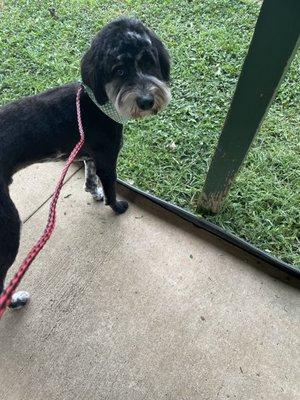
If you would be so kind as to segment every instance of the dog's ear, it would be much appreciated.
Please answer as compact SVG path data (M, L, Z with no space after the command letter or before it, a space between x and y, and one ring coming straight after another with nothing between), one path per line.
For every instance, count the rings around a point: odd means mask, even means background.
M100 105L105 104L108 100L104 85L105 83L105 78L102 57L99 53L99 49L92 43L91 47L84 55L81 62L81 72L82 82L89 87L93 92L96 99Z
M162 75L164 81L168 83L170 80L170 58L169 54L167 50L159 38L152 32L151 31L149 36L150 36L152 44L153 44L157 51L159 63L160 63L160 67Z
M161 42L159 40L158 45L158 54L161 70L163 78L166 82L169 82L170 80L170 58L169 54L167 50Z

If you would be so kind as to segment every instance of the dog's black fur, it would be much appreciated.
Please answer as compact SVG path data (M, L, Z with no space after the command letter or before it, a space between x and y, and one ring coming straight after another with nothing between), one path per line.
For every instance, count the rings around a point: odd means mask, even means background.
M9 195L9 187L14 173L33 163L67 157L79 139L75 99L80 83L73 83L56 88L35 96L25 98L0 108L0 294L3 289L5 277L18 252L20 233L20 219L16 208ZM138 21L133 19L119 19L104 27L94 39L90 48L83 57L81 65L82 82L91 88L98 102L103 105L108 99L106 84L110 85L110 97L114 101L119 93L118 101L122 107L122 95L126 96L131 90L136 92L135 102L142 105L135 107L130 116L135 117L143 116L143 112L152 107L156 114L154 100L150 99L147 90L147 77L151 76L165 84L169 83L170 65L168 52L155 34ZM97 176L101 179L106 202L117 214L124 213L129 205L124 201L117 201L115 189L117 157L122 144L122 125L112 120L101 111L84 91L80 99L82 118L86 139L85 146L78 157L94 161ZM138 115L137 109L141 111L141 115Z

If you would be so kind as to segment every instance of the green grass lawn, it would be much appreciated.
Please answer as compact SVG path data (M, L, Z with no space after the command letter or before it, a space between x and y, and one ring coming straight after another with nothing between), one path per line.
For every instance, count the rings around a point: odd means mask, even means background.
M106 22L122 15L133 15L143 20L159 34L169 49L173 59L172 80L173 100L171 106L158 117L140 122L131 122L126 126L124 147L119 164L119 176L152 193L194 212L205 177L253 32L261 2L254 0L217 0L195 1L176 0L128 1L66 0L57 1L17 0L0 1L0 103L4 104L28 94L34 94L54 86L79 79L79 61L91 38ZM299 145L300 103L299 92L300 58L298 53L285 79L278 95L257 137L241 172L221 212L210 220L266 251L290 263L300 264L299 239L300 203L299 184ZM51 16L48 9L55 4L56 17Z

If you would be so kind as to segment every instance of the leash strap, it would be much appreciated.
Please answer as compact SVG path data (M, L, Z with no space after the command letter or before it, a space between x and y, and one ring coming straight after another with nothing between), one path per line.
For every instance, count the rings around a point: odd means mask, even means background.
M76 145L72 151L63 169L60 177L55 189L50 205L47 224L42 235L30 251L22 263L19 269L9 283L5 290L0 296L0 318L2 317L5 311L6 307L10 305L12 295L20 283L24 275L33 261L45 245L51 236L55 228L56 220L56 208L59 197L64 181L66 175L70 166L83 146L85 138L84 137L84 132L81 118L80 97L83 88L81 85L77 91L76 100L76 104L78 128L80 133L80 140Z

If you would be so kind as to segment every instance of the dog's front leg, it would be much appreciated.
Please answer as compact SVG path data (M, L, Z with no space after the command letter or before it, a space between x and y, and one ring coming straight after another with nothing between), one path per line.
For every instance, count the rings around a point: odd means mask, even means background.
M93 160L86 160L84 161L85 167L85 191L90 192L93 198L97 201L102 201L103 199L103 191L98 177L96 174L96 168L95 164Z
M117 214L121 214L125 212L128 207L128 203L125 201L117 201L116 196L116 162L112 162L106 158L102 153L94 159L96 166L96 172L101 181L104 192L105 200L105 204L110 206Z

